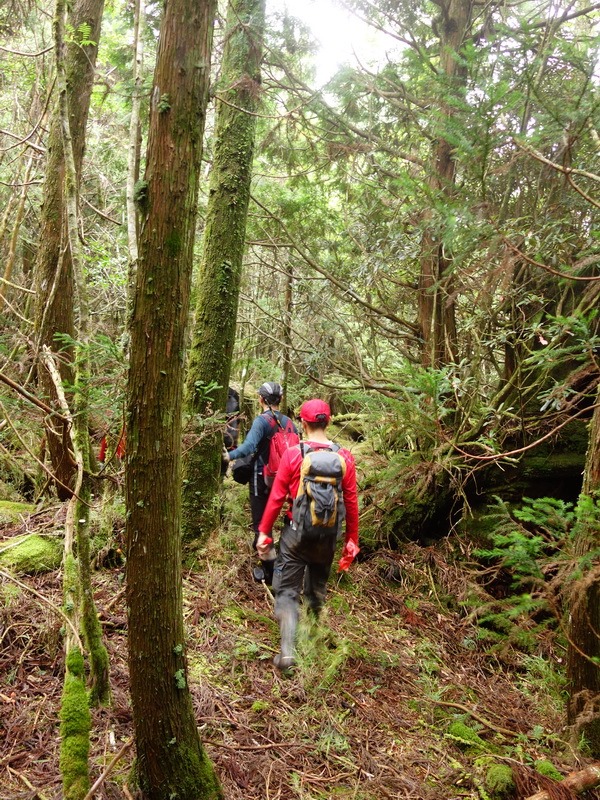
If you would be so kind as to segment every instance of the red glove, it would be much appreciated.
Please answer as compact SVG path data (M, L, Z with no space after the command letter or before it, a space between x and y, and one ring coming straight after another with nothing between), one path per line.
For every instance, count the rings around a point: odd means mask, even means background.
M338 567L338 571L346 571L354 559L360 551L360 549L354 540L348 540L344 546Z

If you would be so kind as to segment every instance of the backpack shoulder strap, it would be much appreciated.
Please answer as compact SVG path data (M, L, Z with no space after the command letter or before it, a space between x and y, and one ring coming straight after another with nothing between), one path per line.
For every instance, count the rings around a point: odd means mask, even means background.
M263 416L272 430L278 427L281 427L281 424L275 413L271 408L269 408L260 415Z

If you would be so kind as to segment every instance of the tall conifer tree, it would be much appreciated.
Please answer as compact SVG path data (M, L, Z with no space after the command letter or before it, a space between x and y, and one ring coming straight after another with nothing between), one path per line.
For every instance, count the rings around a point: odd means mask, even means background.
M217 117L204 245L188 378L188 406L198 422L209 412L224 410L231 367L250 192L257 109L260 97L260 77L265 7L265 0L232 0L229 7L221 75L217 96ZM214 525L214 499L219 489L222 433L216 428L205 434L187 456L184 492L184 533L187 539L198 539Z
M127 395L126 531L128 572L127 579L130 678L139 783L144 797L150 800L197 800L222 796L216 777L199 738L187 678L181 571L181 447L184 362L203 133L208 93L215 1L211 0L169 0L164 9L151 100L150 125L144 181L136 189L142 217L131 327L130 366Z

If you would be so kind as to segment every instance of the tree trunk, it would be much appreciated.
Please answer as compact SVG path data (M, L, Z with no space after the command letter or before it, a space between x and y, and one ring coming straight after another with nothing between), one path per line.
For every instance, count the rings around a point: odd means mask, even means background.
M70 255L73 269L77 316L74 370L75 388L73 400L74 414L72 437L74 457L77 470L75 496L69 502L76 507L75 522L77 545L77 562L79 574L82 609L82 624L89 653L92 685L90 703L109 703L109 681L108 654L102 642L102 632L95 605L91 580L89 523L91 499L89 415L89 390L91 378L90 353L90 324L86 285L83 265L84 257L79 238L79 226L77 176L69 114L67 78L63 53L66 10L66 0L57 0L55 21L56 79L58 90L65 181L64 194L67 228L65 249ZM58 374L53 382L58 391L60 382Z
M569 699L567 709L567 719L579 741L582 734L593 757L600 757L600 564L596 563L572 588L570 601L569 642L567 661L567 675L569 682ZM599 388L590 430L590 437L582 490L577 509L576 551L581 557L597 548L600 519L600 407L600 392Z
M65 167L59 110L57 105L53 115L48 140L48 153L44 186L39 240L40 244L35 264L36 308L35 315L37 357L44 345L55 353L60 352L60 369L63 382L72 385L74 376L72 367L73 347L60 340L61 335L75 339L74 308L74 283L71 256L66 244L66 212L64 194ZM67 47L66 62L66 78L68 95L69 119L78 185L80 178L85 142L85 134L97 55L104 0L75 0L70 23L77 36L81 25L89 25L88 39L93 43L83 45L72 43ZM47 445L56 481L56 491L60 499L68 499L71 495L70 487L77 469L68 447L68 443L62 436L62 426L57 426L49 416L46 421ZM58 408L54 383L39 361L38 381L44 395L51 407Z
M434 225L432 211L428 211L425 220L426 225L421 246L421 268L419 284L419 318L422 340L422 361L425 366L439 367L456 359L456 342L455 307L451 257L446 252L441 237L440 225ZM440 41L440 71L444 96L458 99L466 83L467 70L461 62L460 52L471 23L472 0L446 0L439 3L441 13L437 23ZM433 150L429 183L433 203L450 198L454 188L456 168L451 144L445 136L444 126L451 121L454 112L451 103L440 101L440 132Z
M283 393L281 408L287 416L290 412L290 408L288 394L292 354L293 306L294 273L291 258L288 262L285 283L285 302L283 318L282 344L283 352L283 377L282 381Z
M214 156L211 174L203 254L187 385L188 408L196 420L195 433L202 433L198 442L189 452L186 461L184 492L184 536L186 540L202 539L217 523L215 498L219 492L223 426L202 427L203 417L215 412L222 413L225 409L234 343L254 148L256 113L260 96L260 74L264 20L264 0L233 0L229 7L217 110Z
M199 739L187 678L183 614L181 560L181 447L184 362L203 133L208 92L215 0L168 0L162 20L152 94L149 135L143 192L137 192L143 211L131 329L131 349L127 396L126 508L127 584L130 683L137 758L137 774L142 794L149 800L198 800L222 796L216 776Z

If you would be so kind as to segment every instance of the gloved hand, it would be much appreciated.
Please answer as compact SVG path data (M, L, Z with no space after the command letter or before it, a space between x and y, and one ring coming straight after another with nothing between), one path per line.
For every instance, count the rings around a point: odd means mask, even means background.
M262 532L259 533L256 545L257 554L261 560L273 560L276 556L273 546L273 538Z
M346 571L354 559L360 551L360 549L354 540L348 540L344 546L338 567L338 571Z
M223 446L222 453L222 460L227 463L229 463L230 459L229 453L225 446Z

